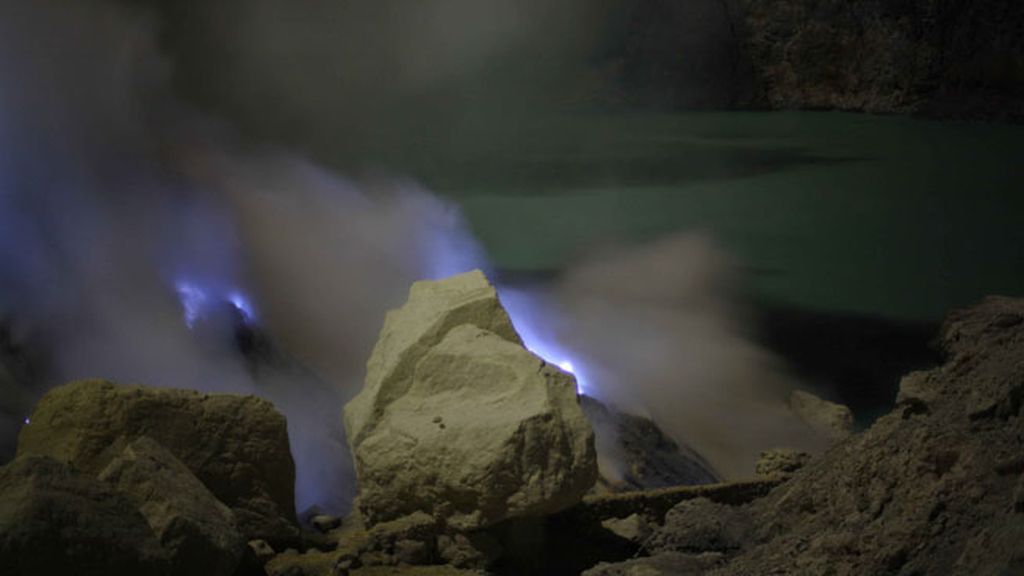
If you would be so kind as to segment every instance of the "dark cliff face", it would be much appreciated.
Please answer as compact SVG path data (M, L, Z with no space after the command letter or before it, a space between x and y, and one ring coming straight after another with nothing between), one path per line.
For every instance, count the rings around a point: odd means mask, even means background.
M833 109L888 113L906 113L955 118L1024 119L1024 3L1012 0L654 0L647 2L625 2L620 78L633 103L662 105L675 108L710 107L792 109Z
M1024 113L1024 6L1015 0L966 1L962 0L861 0L854 2L838 0L744 0L745 49L757 74L758 93L772 108L832 108L875 112L920 113L954 117L1022 118Z

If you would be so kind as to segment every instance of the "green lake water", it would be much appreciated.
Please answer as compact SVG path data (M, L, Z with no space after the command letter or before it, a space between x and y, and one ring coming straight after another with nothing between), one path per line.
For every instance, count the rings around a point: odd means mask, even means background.
M700 231L710 235L742 261L754 295L771 301L813 309L871 314L903 319L934 320L950 309L991 293L1024 294L1024 126L930 121L838 113L700 113L677 115L577 116L490 125L484 131L434 135L412 142L399 163L432 189L456 201L499 270L528 273L557 271L592 246L611 241L641 241L676 231Z

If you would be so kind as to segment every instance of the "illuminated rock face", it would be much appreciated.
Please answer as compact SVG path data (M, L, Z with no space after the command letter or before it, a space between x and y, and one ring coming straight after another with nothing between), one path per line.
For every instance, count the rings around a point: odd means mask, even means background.
M370 361L365 390L345 408L345 422L359 480L358 506L372 524L422 511L458 530L483 528L509 518L545 515L573 505L594 484L597 473L593 433L580 408L573 377L524 349L493 289L479 271L441 281L415 283L406 306L390 313Z
M152 438L179 460L222 502L234 513L240 530L246 538L286 543L297 538L294 504L295 469L290 451L285 419L269 402L255 397L226 394L204 394L192 391L116 385L101 379L71 383L52 390L38 403L31 417L31 424L22 429L18 444L18 455L41 455L65 462L88 474L98 474L132 442L144 436Z
M362 391L344 408L344 425L350 445L356 445L374 424L372 419L381 413L387 405L405 393L411 381L412 372L417 362L453 328L463 324L469 324L490 331L511 342L522 344L520 339L499 300L495 291L481 271L476 270L441 281L420 281L412 285L407 303L401 308L386 314L385 323L367 365L367 374Z

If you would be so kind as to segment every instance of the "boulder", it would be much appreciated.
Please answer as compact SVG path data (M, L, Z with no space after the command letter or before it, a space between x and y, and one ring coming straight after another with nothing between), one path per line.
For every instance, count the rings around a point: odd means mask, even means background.
M581 396L581 407L594 429L601 477L600 489L609 492L637 491L684 485L711 484L719 481L719 477L707 461L687 445L681 446L665 434L654 421L646 417L625 413L588 396Z
M811 428L832 442L837 442L845 439L853 433L853 427L854 419L851 410L846 406L825 400L807 392L799 390L794 390L790 397L790 408Z
M99 479L108 482L132 501L145 518L164 549L169 554L174 574L198 574L231 576L240 562L245 543L235 524L234 515L225 505L216 499L185 465L164 448L148 437L142 437L129 444L99 475Z
M373 432L355 447L361 510L372 523L422 510L446 520L447 524L461 531L483 528L510 518L546 515L574 505L593 484L597 474L593 434L578 405L573 377L494 333L469 325L456 327L418 363L406 394L392 403L378 421Z
M262 540L250 540L247 544L249 551L259 564L261 566L265 564L276 555L276 553L270 544Z
M44 457L21 457L0 469L0 574L7 576L35 576L57 574L88 576L152 576L172 574L164 552L146 521L128 498L118 493L110 486L63 463Z
M345 423L356 466L360 509L370 525L424 511L458 531L477 530L511 518L547 515L575 504L594 483L597 473L593 433L579 406L574 377L524 349L495 293L481 273L473 272L442 281L415 283L406 306L389 314L369 364L365 389L345 407Z
M290 452L285 419L269 402L252 396L201 393L192 391L116 385L108 381L90 380L71 383L52 390L38 403L31 417L31 424L21 430L18 446L18 455L44 455L70 464L88 474L98 474L132 442L143 436L151 437L177 458L222 502L233 511L240 531L248 539L263 539L273 543L298 539L294 505L295 468Z
M350 446L355 447L372 431L379 417L389 404L403 395L410 385L413 370L429 349L441 341L450 330L459 325L468 324L490 331L511 342L518 344L522 343L496 293L482 272L475 270L440 281L421 281L413 283L406 304L400 308L387 313L384 325L367 365L367 374L362 391L344 407L344 426Z

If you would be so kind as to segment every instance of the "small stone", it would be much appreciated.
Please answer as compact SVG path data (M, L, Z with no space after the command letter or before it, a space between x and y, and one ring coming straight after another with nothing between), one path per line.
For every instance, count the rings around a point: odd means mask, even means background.
M811 455L805 452L786 448L778 448L762 452L760 457L755 467L755 472L758 476L769 477L779 477L788 478L807 464L811 460Z
M652 532L652 528L645 518L639 514L635 513L625 518L614 518L605 520L601 522L602 527L616 535L630 542L639 543L646 539L648 535Z
M276 555L276 553L270 544L264 540L252 540L247 543L249 548L253 553L261 565L265 564Z
M904 408L904 414L913 413L923 413L929 410L928 406L934 402L937 393L930 384L928 378L928 372L918 371L905 376L900 380L898 393L895 404Z
M317 515L312 518L310 522L313 527L318 531L322 533L326 533L337 528L341 525L341 519L337 517L328 515Z
M853 432L853 413L847 406L825 400L807 392L796 390L790 396L790 409L810 427L833 442L838 442L850 436Z
M442 560L458 569L484 569L493 563L501 556L502 548L499 542L492 536L483 531L478 533L446 535L439 536L437 540L438 553Z

